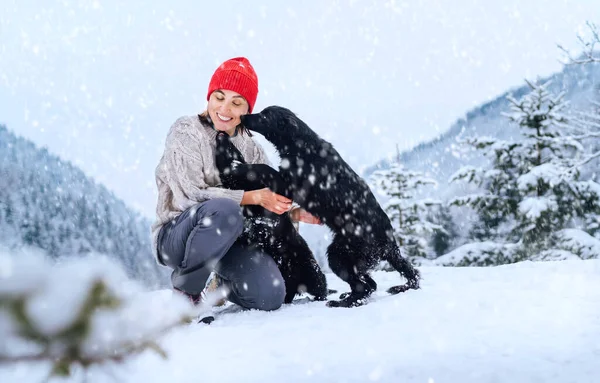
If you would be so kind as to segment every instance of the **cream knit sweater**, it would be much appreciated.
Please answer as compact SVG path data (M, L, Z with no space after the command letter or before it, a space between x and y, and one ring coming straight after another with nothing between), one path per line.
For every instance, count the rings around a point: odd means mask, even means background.
M164 152L155 171L158 194L158 200L156 210L157 219L152 226L152 250L156 261L160 263L157 255L158 235L161 227L167 222L171 221L188 208L200 202L215 198L229 198L240 204L242 199L244 191L226 189L222 187L215 161L216 137L217 133L215 129L209 126L204 126L197 115L181 117L172 125L167 135ZM262 147L246 134L239 133L230 139L248 163L262 163L271 165Z

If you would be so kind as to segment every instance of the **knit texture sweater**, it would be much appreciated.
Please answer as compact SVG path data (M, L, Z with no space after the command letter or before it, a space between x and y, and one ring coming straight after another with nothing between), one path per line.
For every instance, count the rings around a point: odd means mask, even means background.
M153 254L157 262L161 264L158 254L158 235L161 228L164 224L176 218L184 211L190 207L213 198L229 198L240 204L243 196L244 190L232 190L223 188L215 161L216 139L217 132L213 127L203 125L197 115L181 117L172 125L167 135L164 152L155 171L158 198L156 210L156 220L152 226L152 246ZM242 154L247 163L262 163L270 165L269 161L262 147L245 133L239 133L230 138L232 143Z

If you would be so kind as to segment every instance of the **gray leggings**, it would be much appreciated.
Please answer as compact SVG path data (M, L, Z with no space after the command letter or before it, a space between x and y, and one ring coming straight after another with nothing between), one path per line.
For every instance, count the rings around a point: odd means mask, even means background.
M216 198L198 204L186 210L175 219L162 227L158 239L159 256L166 265L174 269L171 278L173 287L191 294L199 294L203 289L210 274L213 270L221 279L229 291L228 300L246 308L265 310L276 310L283 304L285 295L285 286L283 278L273 259L258 249L243 246L235 242L242 232L244 220L240 206L230 199Z

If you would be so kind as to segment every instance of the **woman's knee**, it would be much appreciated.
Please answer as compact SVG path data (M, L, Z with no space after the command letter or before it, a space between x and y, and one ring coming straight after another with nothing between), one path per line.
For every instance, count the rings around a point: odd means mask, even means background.
M239 270L239 274L230 279L230 297L233 302L247 308L269 311L279 309L284 302L286 292L285 285L282 275L273 259L269 256L261 252L257 252L248 256L252 263L251 267L242 264Z
M199 224L203 224L207 226L214 225L218 227L236 227L241 229L243 226L243 217L241 207L234 200L227 198L215 198L196 205L196 212Z
M285 287L283 282L277 278L267 278L269 279L256 285L252 285L251 283L238 283L237 289L239 302L240 305L246 308L267 311L277 310L283 305L285 297ZM240 293L241 289L245 289L244 293Z
M173 221L166 224L161 230L159 237L159 254L165 263L172 268L190 268L194 269L215 263L226 253L243 231L243 218L240 207L231 199L220 198L199 203L187 209Z

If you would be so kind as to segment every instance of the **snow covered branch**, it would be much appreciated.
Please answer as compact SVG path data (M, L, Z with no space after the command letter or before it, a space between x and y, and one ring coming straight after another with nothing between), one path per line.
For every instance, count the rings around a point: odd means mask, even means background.
M596 152L591 154L587 156L576 164L572 166L569 170L572 171L580 168L584 165L592 161L597 158L600 158L600 150Z
M151 350L166 358L166 354L157 342L158 338L173 329L191 321L197 314L192 306L183 298L171 296L170 292L161 298L143 292L139 286L127 278L121 268L105 259L72 260L59 265L51 265L41 258L7 256L0 253L0 336L3 340L0 350L0 364L23 362L43 362L52 364L50 375L68 376L74 366L86 367L122 362L134 355Z
M558 45L559 49L564 52L568 59L567 64L582 64L595 63L600 62L600 57L596 51L595 53L596 45L600 43L600 33L595 23L588 21L586 23L591 34L591 36L587 38L581 35L577 37L580 45L582 47L583 51L582 55L578 58L574 58L571 53L567 49L560 45Z

